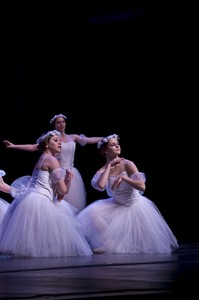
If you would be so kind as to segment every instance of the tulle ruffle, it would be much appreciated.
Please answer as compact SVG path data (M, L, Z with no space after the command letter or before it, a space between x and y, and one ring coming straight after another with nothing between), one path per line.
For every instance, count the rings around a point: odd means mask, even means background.
M5 171L4 170L0 170L0 176L2 176L2 177L6 175Z

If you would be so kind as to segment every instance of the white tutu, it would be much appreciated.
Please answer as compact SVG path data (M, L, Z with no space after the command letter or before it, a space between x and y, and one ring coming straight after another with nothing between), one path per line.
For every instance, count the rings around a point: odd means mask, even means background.
M10 203L1 198L0 199L0 225L2 220L2 219L7 210L10 205Z
M170 253L176 250L178 246L177 240L155 204L150 200L141 194L131 186L124 181L123 180L119 187L113 192L112 190L113 198L104 199L96 201L88 206L81 212L78 214L77 218L82 224L84 231L84 233L92 248L93 249L98 248L108 253ZM115 177L110 178L110 187L114 183Z
M86 192L83 180L82 179L80 172L74 167L72 169L73 177L71 180L70 188L67 194L65 194L64 199L66 201L77 208L77 213L81 211L86 205Z
M78 256L88 256L92 255L92 251L83 234L82 233L80 225L74 216L76 213L72 206L64 201L58 203L53 201L53 191L49 184L49 172L40 170L37 170L32 178L25 176L16 180L12 185L16 197L10 205L5 214L0 227L0 252L13 255L17 257L55 257ZM28 185L28 189L24 186L25 181Z

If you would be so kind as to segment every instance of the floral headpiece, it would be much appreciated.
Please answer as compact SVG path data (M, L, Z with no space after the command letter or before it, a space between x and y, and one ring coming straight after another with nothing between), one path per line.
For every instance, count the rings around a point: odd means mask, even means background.
M67 117L66 116L62 114L57 114L59 115L54 115L54 116L50 121L51 125L54 121L55 120L59 117L61 117L65 119L67 119Z
M59 135L57 136L61 137L61 133L60 132L56 130L51 130L53 131L49 131L41 135L37 140L37 144L39 144L43 142L47 137L52 137L50 136Z
M100 148L104 143L108 143L109 140L113 138L119 139L117 138L119 138L117 134L113 134L111 135L110 135L106 137L105 137L100 141L98 142L97 147L98 148Z

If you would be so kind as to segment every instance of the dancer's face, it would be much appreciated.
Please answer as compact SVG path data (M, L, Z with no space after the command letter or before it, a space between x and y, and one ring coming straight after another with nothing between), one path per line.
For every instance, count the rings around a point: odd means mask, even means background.
M62 117L58 117L55 121L54 125L56 130L62 133L63 132L65 131L66 127L66 122L64 118Z

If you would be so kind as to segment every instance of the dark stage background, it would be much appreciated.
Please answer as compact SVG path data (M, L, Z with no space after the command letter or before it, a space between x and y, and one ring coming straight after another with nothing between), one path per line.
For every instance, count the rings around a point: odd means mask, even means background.
M191 103L195 96L194 89L195 81L191 79L190 66L193 62L192 51L186 52L183 46L188 37L185 32L182 39L183 23L179 18L176 26L177 15L169 9L165 11L163 7L154 10L146 5L144 1L75 1L69 5L68 1L53 1L49 2L35 1L0 1L0 74L1 84L0 151L1 155L0 168L6 171L5 181L10 183L18 177L30 174L40 153L30 153L8 149L3 144L4 138L16 143L35 143L40 134L50 129L49 121L54 114L62 113L67 115L67 133L83 133L88 136L103 136L116 133L121 137L122 156L134 161L140 170L145 172L147 178L145 195L155 202L180 242L192 242L199 241L197 225L197 200L194 195L196 175L194 173L196 162L193 131L196 127L195 110ZM83 176L88 196L88 204L97 199L107 196L96 191L89 184L94 173L103 163L95 144L84 147L77 145L75 164ZM12 201L11 196L0 193L0 197Z

